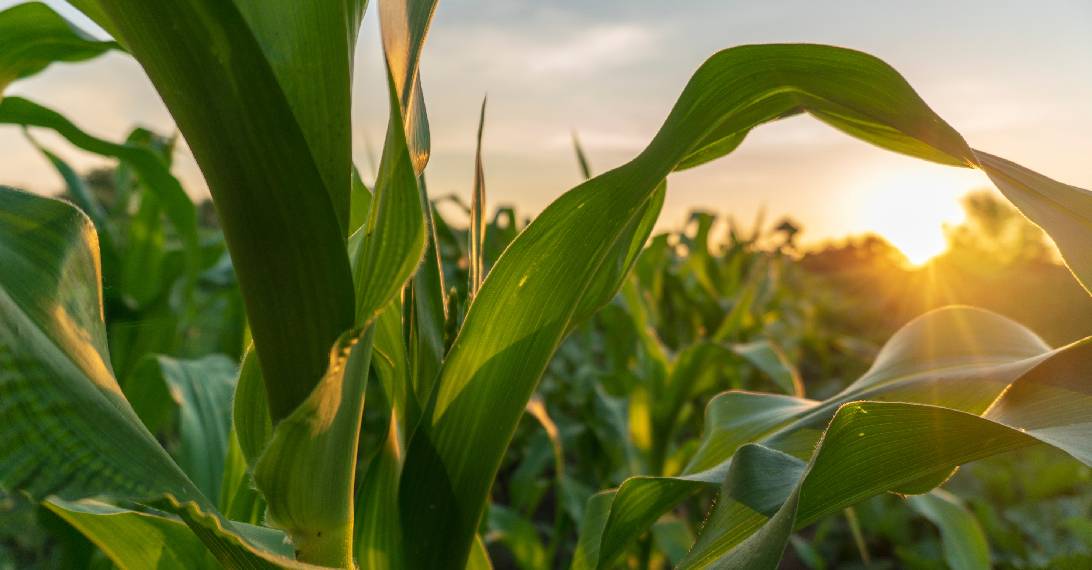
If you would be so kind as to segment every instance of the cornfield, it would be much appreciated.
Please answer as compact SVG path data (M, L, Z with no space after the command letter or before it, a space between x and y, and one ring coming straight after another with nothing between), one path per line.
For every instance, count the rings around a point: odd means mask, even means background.
M695 211L685 227L653 235L671 174L728 156L760 125L804 113L858 140L924 161L983 171L1014 209L1013 219L1051 237L1068 272L1054 279L1083 302L1092 283L1092 195L971 146L887 63L857 50L814 44L744 45L714 53L694 72L648 146L623 165L597 174L578 143L572 160L586 178L531 219L508 207L491 208L481 145L489 124L483 101L471 203L428 193L430 134L419 64L436 1L378 1L389 117L375 180L365 180L351 160L352 57L367 1L69 0L113 38L91 36L42 3L19 4L0 13L0 91L59 62L83 62L110 52L134 59L147 73L200 167L216 209L194 201L171 169L177 138L138 128L120 143L93 136L66 117L27 98L0 95L0 124L20 129L65 182L62 200L0 186L0 566L160 568L767 568L889 563L901 567L1092 567L1092 339L1047 340L1007 316L967 305L928 307L882 341L839 318L864 315L876 287L838 305L849 293L817 278L794 246L794 226L732 223L722 238L716 214ZM35 135L45 131L117 165L94 175L80 174ZM1023 520L1069 520L1060 545L1029 552Z

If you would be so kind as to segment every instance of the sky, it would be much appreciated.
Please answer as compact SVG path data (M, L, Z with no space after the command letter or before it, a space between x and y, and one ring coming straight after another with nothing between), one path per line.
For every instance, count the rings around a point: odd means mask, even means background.
M432 134L432 157L426 174L432 194L470 194L477 116L483 95L489 98L483 148L489 203L513 205L529 216L581 181L570 138L577 131L597 173L621 164L636 155L651 139L694 69L715 51L740 44L768 42L815 42L845 46L873 53L898 69L938 114L960 131L972 146L1002 156L1066 183L1092 189L1092 3L1085 0L838 1L832 2L769 0L762 2L703 0L672 2L637 0L452 0L439 3L422 60L422 75ZM961 220L960 195L990 183L976 171L936 166L871 147L804 116L761 127L732 155L706 166L671 176L659 229L679 228L694 207L734 217L746 226L763 210L769 224L787 215L803 224L805 243L870 231L882 234L918 261L943 247L942 225ZM92 134L120 140L134 124L173 133L173 121L135 61L114 53L89 63L57 66L8 90L60 110ZM354 157L367 178L383 137L387 112L376 12L371 6L362 29L354 75ZM0 183L48 193L60 188L59 177L12 126L0 128ZM199 171L185 147L176 161L179 175L193 195L208 195ZM40 139L82 169L104 163L46 135ZM88 22L61 2L49 2L80 23ZM0 0L0 9L16 3Z

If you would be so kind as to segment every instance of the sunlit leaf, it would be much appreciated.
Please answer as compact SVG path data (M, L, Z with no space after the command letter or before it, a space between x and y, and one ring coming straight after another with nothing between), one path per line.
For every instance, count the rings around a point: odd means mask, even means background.
M262 368L272 417L282 419L304 400L323 375L330 346L352 323L352 284L343 243L349 221L350 170L349 111L350 59L363 4L351 0L319 3L265 2L207 0L170 4L122 1L77 0L74 4L118 37L147 72L182 133L208 182L233 260ZM312 70L323 70L323 81L314 81ZM288 20L302 25L285 26Z
M0 459L0 484L6 489L21 491L38 500L51 496L72 501L92 497L118 500L152 502L165 500L220 561L235 560L240 566L292 564L287 560L242 537L163 450L124 397L109 365L102 312L101 280L95 234L90 220L69 204L0 187L0 262L7 270L0 273Z
M522 409L561 339L579 322L612 297L649 231L658 209L665 176L686 165L689 157L713 158L736 146L737 140L754 127L803 110L846 133L886 149L944 164L997 171L997 166L977 157L958 133L934 114L899 74L878 59L856 51L819 45L765 45L737 47L715 54L697 70L654 139L636 158L571 190L552 204L515 240L493 268L470 309L445 362L431 412L410 441L401 489L404 531L417 548L417 565L465 559L486 501L487 492ZM1051 234L1089 235L1079 207L1071 207L1048 219L1026 210ZM1058 186L1049 190L1060 205L1078 206L1087 199L1087 191ZM933 398L963 410L980 401L957 389L955 395L939 391ZM809 437L812 445L823 427L819 424L809 436L782 445L799 454ZM1047 191L1034 183L1008 190L1029 197ZM1061 246L1068 259L1084 255L1064 241ZM1086 277L1078 263L1070 262L1078 276ZM834 412L824 408L813 416ZM451 513L437 518L435 512Z
M201 255L197 227L196 208L181 184L171 173L167 164L156 152L145 146L129 142L121 144L113 143L88 134L57 112L20 97L8 97L0 101L0 123L52 130L80 149L104 156L116 158L133 171L144 186L152 193L162 206L163 212L178 233L185 251L191 281L197 278Z

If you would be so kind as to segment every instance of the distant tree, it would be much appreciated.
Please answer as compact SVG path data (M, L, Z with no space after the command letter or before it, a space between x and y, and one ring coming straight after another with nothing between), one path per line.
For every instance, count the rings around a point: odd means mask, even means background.
M869 233L850 237L843 240L827 242L808 252L801 261L806 270L813 272L826 273L867 269L889 271L901 270L908 266L908 260L899 250L884 238L876 234Z
M989 190L978 190L965 195L961 202L966 215L966 220L957 225L944 227L949 248L939 261L946 264L955 263L966 269L992 270L1027 263L1045 263L1055 261L1056 256L1043 231L1028 220L1013 207L994 192Z

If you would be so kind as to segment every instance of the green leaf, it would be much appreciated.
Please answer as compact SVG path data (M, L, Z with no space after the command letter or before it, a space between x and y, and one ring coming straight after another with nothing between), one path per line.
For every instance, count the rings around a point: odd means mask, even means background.
M373 367L384 391L389 405L398 418L403 430L412 425L406 416L419 417L421 403L414 388L411 368L402 321L403 309L401 301L394 299L376 320L373 350Z
M379 8L382 40L388 71L392 80L396 97L404 119L407 142L415 174L422 175L430 155L430 135L419 71L419 61L430 23L438 0L407 1L403 0L380 0Z
M430 155L430 135L418 64L437 1L433 0L410 2L403 0L382 0L379 7L382 40L389 81L392 87L391 109L399 108L399 123L404 129L405 143L417 182L422 213L426 222L425 263L419 267L406 291L404 305L412 389L408 391L401 417L404 429L417 424L419 412L431 392L445 349L444 326L448 318L448 307L437 237L436 218L432 211L423 173ZM410 227L416 228L416 219Z
M120 568L138 570L148 568L166 569L219 568L217 561L197 536L179 518L159 512L127 510L93 499L69 501L52 498L43 504L90 539ZM264 527L235 523L240 535L269 552L286 559L292 555L291 548L279 531ZM120 542L117 537L126 537Z
M652 143L633 160L578 186L550 205L509 247L495 265L471 307L446 360L431 411L410 441L402 485L403 525L417 551L416 566L465 559L494 477L521 411L554 351L567 332L613 296L653 223L666 176L700 154L703 160L721 155L753 127L803 110L849 134L886 149L944 164L981 168L996 175L999 165L974 153L955 130L934 114L898 73L876 58L852 50L816 45L741 46L715 54L696 71ZM1025 211L1052 235L1088 236L1090 227L1080 208L1089 199L1088 192L1060 185L1044 188L1041 180L1009 186L1007 191L1029 201L1048 192L1061 206L1049 217ZM1078 277L1092 279L1077 260L1088 254L1076 241L1061 240L1060 246ZM959 394L956 400L972 398L973 394Z
M494 568L487 549L479 534L475 539L466 567L467 570L492 570Z
M271 438L254 467L254 479L268 503L267 518L273 526L283 529L291 539L299 560L321 565L345 568L353 567L353 495L359 433L372 343L370 328L368 333L346 332L331 351L327 373L309 397L291 414L276 425Z
M940 529L945 561L952 570L974 570L991 568L990 552L986 535L973 514L953 495L940 489L935 489L931 493L909 497L908 502L911 508L926 518Z
M584 516L579 525L579 539L572 563L573 570L587 570L596 568L601 555L600 548L602 544L600 539L607 524L612 504L617 492L613 490L608 490L596 494L589 498L584 512Z
M427 402L430 396L447 348L446 324L451 317L436 230L436 216L427 202L425 213L429 221L427 237L428 241L421 265L417 269L407 290L405 306L405 327L408 332L408 356L411 368L412 389L409 394L410 399L402 415L404 427L407 431L419 421L421 409ZM420 180L423 197L427 199L422 176Z
M397 110L395 92L390 87L391 114L368 221L355 239L350 240L350 252L356 297L356 324L361 327L372 321L403 286L419 264L426 247L426 225L424 208L406 141L401 114Z
M125 399L109 365L102 311L101 278L92 222L70 204L0 187L0 263L6 270L0 273L0 486L41 499L50 496L68 500L93 497L140 502L166 501L220 561L244 567L292 563L255 545L238 534L234 525L218 515L210 502L159 445ZM128 542L130 536L114 535L115 542Z
M349 227L349 231L350 235L356 232L367 223L371 205L371 192L364 183L354 165L352 172L351 187L351 211Z
M364 5L354 0L314 3L199 0L166 4L127 0L116 1L80 0L74 4L115 34L143 66L189 144L211 190L239 280L264 377L272 418L283 419L307 396L323 375L331 345L353 322L352 282L344 246L350 208L349 101L350 56ZM321 69L322 81L314 80Z
M900 486L952 466L1041 441L1052 444L1085 463L1092 463L1092 438L1087 437L1088 426L1092 423L1092 395L1084 378L1092 357L1092 340L1085 340L1060 350L1015 381L982 416L933 405L875 402L861 402L844 405L834 416L803 475L776 513L755 509L755 486L724 487L716 510L683 567L738 565L750 567L774 567L764 562L784 548L783 532L808 524L822 516L874 494ZM1059 414L1041 405L1066 402L1070 409ZM1057 433L1072 434L1085 431L1085 438L1058 438ZM774 497L757 489L765 504L772 504ZM732 471L744 460L734 458Z
M705 428L699 448L685 469L686 473L697 473L714 469L727 458L731 457L739 447L746 443L757 440L789 422L792 418L799 417L816 408L820 402L782 395L736 391L730 391L721 394L708 403L705 414Z
M680 477L636 477L626 480L618 490L601 541L599 567L605 567L667 510L699 491L717 489L736 462L735 453L747 444L758 442L779 453L805 460L810 457L830 418L842 405L859 400L879 400L942 405L974 414L982 414L1000 394L1016 389L1013 383L1073 351L1072 347L1052 350L1026 328L995 314L966 307L953 307L926 313L897 332L883 348L872 367L847 389L822 403L789 396L732 391L719 395L709 403L701 445ZM954 463L920 475L929 483L920 492L924 492L946 479ZM905 491L919 479L907 479L897 490ZM772 499L776 508L783 496ZM931 477L940 470L940 477Z
M127 569L151 568L164 569L213 568L216 561L202 543L181 520L163 515L124 509L102 502L89 499L74 502L52 499L43 504L49 509L77 529L97 546L120 568ZM126 537L125 541L116 540L120 536Z
M482 137L484 126L487 99L483 97L477 134L477 141L475 157L475 171L473 185L469 226L469 262L470 282L468 288L468 295L472 300L480 287L485 275L484 249L486 240L486 190L482 157Z
M500 505L492 505L489 510L488 521L489 532L485 538L490 542L499 542L505 546L515 559L518 568L526 570L533 570L549 567L546 548L544 547L533 522L518 513Z
M640 249L662 204L663 190L638 204L606 203L593 185L566 195L528 227L497 262L469 310L461 330L445 360L434 405L411 439L400 488L406 545L413 544L410 566L431 566L446 560L465 560L490 485L502 453L536 383L557 344L576 321L586 317L612 297ZM603 230L607 234L591 239L571 229L575 221ZM586 220L615 215L629 222L621 229ZM606 256L614 260L600 273L595 263ZM436 517L437 510L454 514L454 520Z
M198 234L196 209L192 201L179 182L170 172L168 164L154 151L147 146L131 142L117 144L89 135L60 114L26 99L15 97L8 97L0 101L0 123L42 128L52 130L80 149L103 156L114 157L132 169L142 183L162 206L165 214L179 235L186 254L186 262L191 284L198 276L201 265L201 254Z
M231 520L255 524L264 520L265 502L256 488L251 475L251 471L239 443L236 430L229 431L228 450L225 458L221 492L218 504L222 513Z
M251 346L246 352L242 360L233 401L233 425L237 435L241 451L249 466L253 467L272 436L273 426L263 386L262 370L256 353Z
M356 561L360 568L391 569L404 568L403 541L398 504L398 485L402 466L404 443L400 434L397 410L392 414L389 429L381 450L364 471L363 483L358 493L356 520Z
M378 317L390 313L391 302L417 266L425 248L426 230L418 184L406 144L405 133L392 86L391 91L392 113L374 192L369 202L369 217L348 242L356 292L357 323L364 332L350 332L343 336L330 358L327 374L304 403L274 428L273 435L255 466L255 480L267 499L269 519L292 537L300 559L335 566L351 566L358 552L354 546L354 515L353 503L358 441L369 364ZM379 323L383 347L389 351L391 342L400 344L396 320ZM317 487L313 482L320 477L328 483ZM260 410L255 410L254 419L244 420L259 422ZM248 403L251 410L259 403Z
M572 139L575 153L582 178L585 180L592 178L592 171L590 163L584 150L575 131L572 133Z
M1067 265L1088 292L1092 293L1092 254L1087 246L1089 234L1092 230L1092 192L1055 181L1007 160L976 150L975 156L983 169L1000 191L1030 219L1046 231L1062 253Z
M110 50L119 48L116 43L97 39L73 25L44 4L37 2L31 2L10 7L0 13L0 100L8 86L14 81L39 73L55 62L77 62L92 59Z
M148 432L123 396L110 367L102 314L97 241L90 221L71 205L0 187L0 266L0 339L0 417L0 479L9 489L24 489L33 496L83 497L93 495L124 498L152 498L164 493L174 493L181 500L198 500L199 492Z
M804 393L804 388L798 372L788 360L784 353L768 340L761 340L748 343L733 345L732 350L765 374L786 394L802 397Z
M92 221L101 240L114 239L109 233L110 229L107 223L107 214L102 205L87 187L83 180L74 169L54 153L40 144L28 132L26 135L28 139L47 159L59 173L64 181L67 195Z
M165 407L168 414L178 414L181 444L177 457L178 463L206 497L219 498L231 425L231 401L235 387L236 365L224 355L211 355L197 360L180 360L160 355L144 359L123 387L126 397L149 429L155 431L162 423L161 416Z

